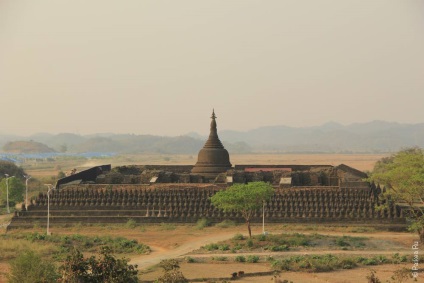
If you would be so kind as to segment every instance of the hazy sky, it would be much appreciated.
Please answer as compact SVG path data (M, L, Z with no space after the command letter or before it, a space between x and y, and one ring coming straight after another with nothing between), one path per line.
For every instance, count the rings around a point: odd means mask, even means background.
M268 125L311 126L334 120L343 124L381 120L409 123L424 123L424 1L308 0L279 1L217 0L209 1L191 0L148 1L136 0L115 1L97 0L0 0L0 132L26 135L38 132L70 132L83 134L105 132L144 134L177 135L192 131L207 134L212 107L216 109L218 129L246 130Z

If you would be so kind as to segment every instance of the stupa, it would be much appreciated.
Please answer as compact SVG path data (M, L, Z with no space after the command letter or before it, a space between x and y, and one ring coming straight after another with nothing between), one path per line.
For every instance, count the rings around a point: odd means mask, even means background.
M198 174L203 176L207 178L215 178L218 174L226 172L227 170L231 169L232 165L229 159L229 154L220 141L217 133L217 129L216 116L213 109L211 120L212 119L210 126L210 132L209 137L204 146L198 153L198 158L197 162L193 168L191 172L194 174Z

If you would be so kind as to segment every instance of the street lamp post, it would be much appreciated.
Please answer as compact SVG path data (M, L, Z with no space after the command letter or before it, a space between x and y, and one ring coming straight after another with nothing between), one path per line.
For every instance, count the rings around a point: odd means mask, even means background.
M27 211L28 209L28 182L31 177L32 176L26 175L24 175L24 176L26 180L26 192L25 203L25 207Z
M7 213L10 214L9 201L9 190L8 181L9 179L15 177L13 176L9 177L9 175L7 174L5 174L6 178L6 185L7 193L6 191L7 199Z
M48 198L48 203L47 218L47 235L51 235L50 231L49 230L49 219L50 215L49 210L49 202L50 204L49 196L50 192L53 188L54 187L50 184L45 184L48 188L47 194Z
M265 212L264 214L265 208L265 201L263 201L262 214L262 221L263 219L262 224L263 224L262 226L263 230L262 228L263 235L265 235Z

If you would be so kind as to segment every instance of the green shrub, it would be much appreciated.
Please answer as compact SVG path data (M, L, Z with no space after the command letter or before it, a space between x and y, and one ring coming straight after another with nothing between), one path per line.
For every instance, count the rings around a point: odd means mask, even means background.
M210 226L210 222L209 220L205 218L202 218L198 220L195 227L200 230L204 229L206 227Z
M351 269L357 267L357 264L354 259L346 258L348 259L344 259L340 261L339 266L340 268L345 269Z
M252 239L248 239L246 242L246 246L250 248L253 247L253 240Z
M264 248L271 251L276 251L274 252L281 251L285 251L289 250L289 247L286 245L281 245L277 246L268 246Z
M392 255L391 263L392 262L394 264L398 264L402 262L399 253L396 253Z
M289 237L288 238L288 242L290 246L308 246L310 245L309 241L305 235L303 234L296 233Z
M236 256L235 259L236 262L245 262L246 260L245 256Z
M218 250L219 246L217 244L213 243L211 244L205 245L204 248L205 249L208 251Z
M130 220L129 218L125 225L126 228L133 229L137 226L137 224L135 220L130 218Z
M367 258L360 256L356 258L355 257L355 262L358 263L359 263L363 264L367 259Z
M365 265L377 265L378 263L378 261L376 259L372 258L369 258L365 259L362 263Z
M261 241L266 241L266 237L267 239L266 235L262 234L260 236L259 234L258 240Z
M364 237L355 237L347 236L343 236L335 239L335 243L337 246L344 247L353 246L357 248L366 246L365 245L364 240L368 239Z
M216 226L220 228L225 228L232 227L236 226L236 222L231 220L225 220L215 225Z
M229 245L227 244L221 244L223 245L219 245L218 248L219 250L224 251L229 250Z
M408 259L406 255L404 255L400 257L400 261L403 263L408 261ZM424 260L422 260L421 263L424 262Z
M188 256L188 257L185 258L185 261L188 263L193 263L197 261L193 258Z
M238 244L234 246L234 249L237 250L241 250L242 249L242 245Z
M351 245L347 242L345 240L343 237L341 239L340 237L336 239L335 242L336 245L342 247L346 247Z
M216 257L212 257L212 260L217 261L227 261L227 257L223 256L218 256Z
M242 234L238 233L239 234L235 234L232 239L236 241L242 240L246 239L245 238Z
M25 251L19 255L16 259L12 260L10 264L10 270L8 275L8 279L10 283L22 283L45 282L57 282L59 276L54 265L48 261L43 260L40 256L32 251Z
M163 223L163 221L160 225L160 230L166 230L171 231L169 230L174 230L176 229L176 225L171 223Z
M259 260L259 256L253 255L249 255L247 258L247 262L252 263L257 263Z
M376 256L374 258L378 263L379 264L388 263L389 261L386 256L380 255Z
M290 258L288 259L276 260L272 261L271 259L271 266L274 270L278 270L289 271L291 270L291 262Z

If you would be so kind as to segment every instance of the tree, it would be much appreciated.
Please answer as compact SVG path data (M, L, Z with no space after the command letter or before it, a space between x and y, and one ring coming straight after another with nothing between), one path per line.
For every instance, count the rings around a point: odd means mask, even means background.
M19 167L14 163L10 161L8 161L0 160L0 178L2 178L7 174L10 176L15 176L19 178L23 178L23 175L27 175L26 174L23 169Z
M156 280L158 281L156 282L163 283L185 283L189 281L187 280L179 269L180 268L179 263L176 259L169 259L167 260L162 260L159 264L160 267L164 270L164 274Z
M261 208L264 201L268 200L272 197L274 190L270 184L263 182L252 182L245 184L234 184L226 190L220 191L211 197L211 201L214 206L227 212L232 211L240 212L245 220L248 228L249 236L251 239L251 230L250 223L251 219L254 215L255 211Z
M24 182L20 179L16 177L10 177L12 178L8 178L8 182L9 202L10 206L14 206L17 202L22 202L23 200L23 195L25 191L25 186ZM7 191L6 178L3 178L0 182L0 193L1 191L0 200L3 206L4 205L5 205L7 198Z
M407 219L410 223L409 230L418 233L421 243L424 243L424 153L422 149L418 148L410 148L401 151L387 158L384 158L377 162L371 175L370 180L384 185L388 189L382 194L383 202L381 208L385 208L391 203L396 203L408 207L408 215Z
M39 255L32 251L25 251L10 263L10 271L8 275L8 279L10 283L42 283L57 282L58 277L59 277L56 271L56 267L51 263L43 260Z
M139 282L137 275L138 274L137 265L129 265L127 258L117 259L111 254L111 250L107 247L102 247L101 256L98 260L94 255L89 258L85 258L81 252L75 249L72 252L67 258L64 264L59 268L62 278L58 281L69 283L78 283L82 282L86 283L134 283Z

